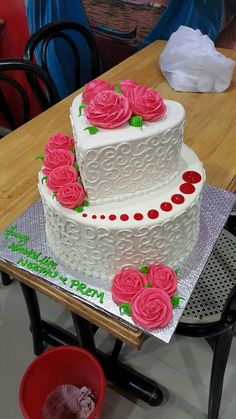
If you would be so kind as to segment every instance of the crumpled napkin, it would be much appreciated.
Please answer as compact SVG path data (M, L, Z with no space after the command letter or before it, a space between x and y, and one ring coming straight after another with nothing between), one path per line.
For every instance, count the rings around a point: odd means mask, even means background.
M167 44L160 57L160 68L167 81L173 89L177 91L196 92L221 92L225 90L229 87L232 77L235 64L235 61L226 57L215 49L214 43L207 35L203 35L199 29L195 30L185 26L180 26L177 31L172 34L167 43Z

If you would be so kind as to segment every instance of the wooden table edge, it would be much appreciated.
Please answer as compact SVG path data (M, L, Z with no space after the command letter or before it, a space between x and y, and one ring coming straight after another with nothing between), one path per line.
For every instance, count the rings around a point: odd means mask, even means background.
M114 337L119 339L123 342L134 348L138 349L140 348L145 337L144 333L138 329L130 325L123 325L120 321L113 318L107 313L102 312L92 307L85 302L83 302L74 296L68 291L60 288L49 283L46 280L17 267L9 261L0 260L0 269L8 274L13 278L42 293L56 302L61 304L71 311L79 315L99 327L113 335Z

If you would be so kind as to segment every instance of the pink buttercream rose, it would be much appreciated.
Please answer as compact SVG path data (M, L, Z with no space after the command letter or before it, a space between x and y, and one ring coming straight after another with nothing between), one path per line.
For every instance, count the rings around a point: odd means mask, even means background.
M119 86L123 94L126 96L128 95L130 91L134 89L135 87L140 85L140 84L132 80L126 79L120 81Z
M74 142L73 138L63 133L54 133L49 139L46 145L45 150L46 153L50 151L52 151L56 149L65 149L70 150L72 146L73 148L74 146Z
M170 297L174 295L176 291L177 287L177 279L176 274L173 269L163 264L158 264L160 265L153 265L149 266L149 272L147 275L147 280L151 283L153 288L154 287L160 288L162 289L168 293Z
M76 182L78 177L78 173L76 169L72 166L68 166L64 165L66 166L60 166L54 169L50 172L46 182L48 188L54 192L57 193L62 186L67 183L69 183Z
M147 329L152 330L158 328L163 328L169 323L172 318L172 305L171 300L168 294L164 291L158 288L143 288L135 294L131 301L130 305L131 309L131 315L134 322L138 325Z
M148 87L142 85L138 85L129 91L127 95L133 114L142 116L144 120L151 122L155 121L161 118L165 114L166 110L166 106L163 101L162 97L154 90Z
M57 194L57 199L61 204L64 207L72 209L82 204L84 200L85 196L85 193L83 188L80 184L76 182L71 182L73 183L67 183L62 186L59 190Z
M118 304L126 303L130 302L133 297L140 289L144 287L147 282L145 275L140 272L136 269L132 268L124 269L114 277L112 287L111 289L112 293L112 297L114 301Z
M86 104L87 104L91 101L90 100L94 98L98 92L106 90L113 90L113 88L111 84L106 81L100 79L96 79L84 85L85 89L85 90L82 94L82 102Z
M90 101L88 106L85 109L85 114L90 124L94 125L98 127L109 129L115 128L124 124L131 116L132 112L127 98L121 94L109 90L100 92Z
M69 166L73 166L75 158L73 153L71 151L64 149L55 149L55 150L47 152L44 162L44 167L42 171L45 175L49 175L50 172L54 169L59 166L65 166L65 165Z

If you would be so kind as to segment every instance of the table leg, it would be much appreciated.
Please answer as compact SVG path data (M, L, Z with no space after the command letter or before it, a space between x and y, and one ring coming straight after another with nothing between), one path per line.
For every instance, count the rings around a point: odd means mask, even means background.
M30 320L31 329L33 340L33 346L35 355L37 355L41 354L44 350L44 344L42 327L40 310L37 297L36 291L28 286L21 282L20 283L20 284L25 300L27 307Z
M0 271L0 273L2 280L2 284L5 286L7 286L11 284L12 280L8 274L6 272Z
M88 321L72 312L72 317L80 346L90 351L97 357L103 368L107 379L140 399L153 406L157 406L163 401L163 395L157 384L152 380L142 375L125 365L119 362L115 358L114 348L113 350L112 355L108 355L97 349L95 345L92 324ZM117 343L117 347L115 351L116 353L121 347L121 345Z

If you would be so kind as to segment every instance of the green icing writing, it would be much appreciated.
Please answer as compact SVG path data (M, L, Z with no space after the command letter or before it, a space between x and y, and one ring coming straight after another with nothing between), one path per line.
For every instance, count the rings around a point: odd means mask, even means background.
M90 288L84 283L78 280L74 279L72 279L70 283L70 288L76 288L76 291L79 291L82 295L91 296L92 298L96 298L95 297L100 300L100 303L103 304L104 297L104 293L105 292L96 290L97 289Z
M43 275L52 279L56 278L64 284L68 283L68 278L64 275L60 274L57 269L58 264L52 259L48 255L44 256L41 252L38 252L30 248L24 246L30 239L30 237L21 233L17 232L17 225L12 225L5 230L3 234L3 238L8 242L7 246L10 251L18 253L22 255L16 264L27 269L37 273L43 274ZM72 279L70 282L70 288L74 288L82 294L89 297L96 298L103 304L104 298L105 293L96 289L88 287L86 284L76 279ZM12 238L18 239L18 242L13 242L9 240Z
M23 245L27 243L30 239L30 237L28 236L17 232L17 226L15 225L11 225L13 226L8 227L4 232L3 236L4 240L8 240L10 238L8 237L13 237L19 239L19 243Z
M45 275L46 276L48 276L53 279L58 276L58 271L55 271L54 268L44 266L39 263L30 261L31 260L24 258L22 258L18 260L17 265L24 267L26 267L30 270L34 272L41 273Z

